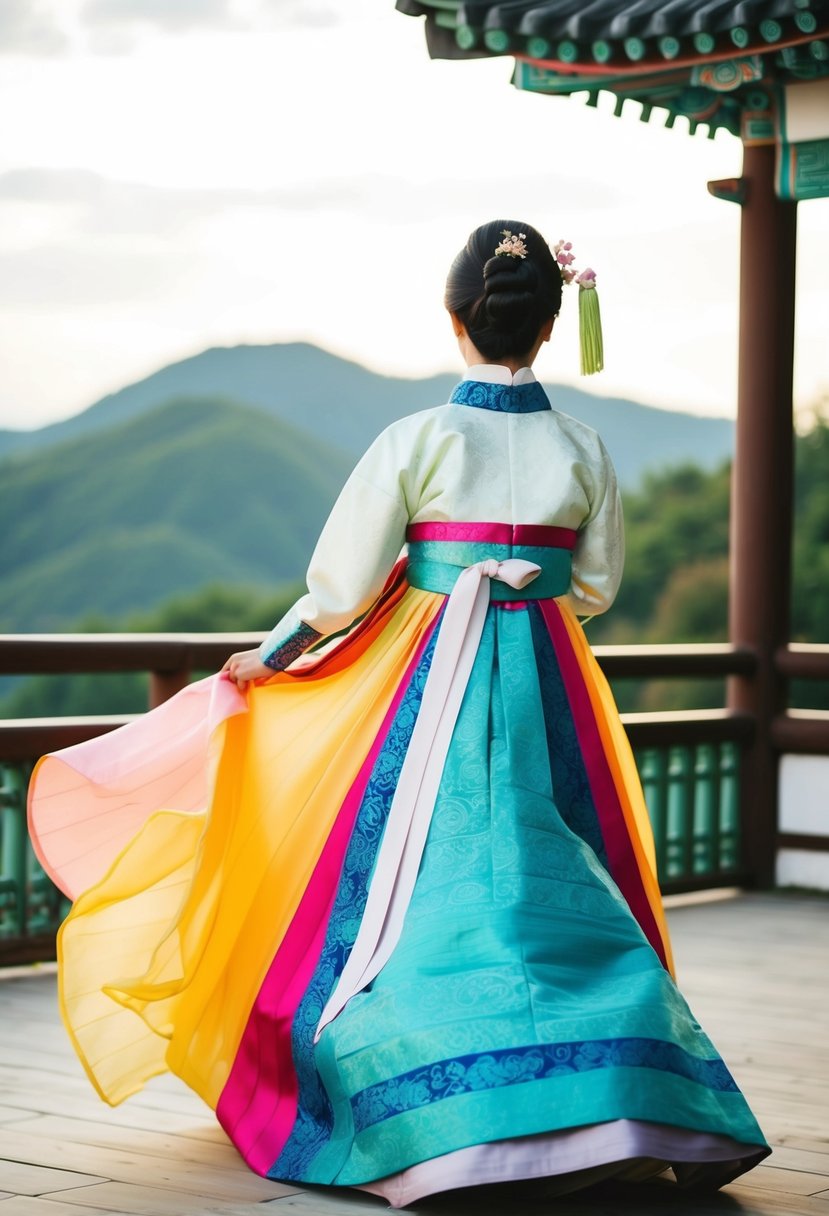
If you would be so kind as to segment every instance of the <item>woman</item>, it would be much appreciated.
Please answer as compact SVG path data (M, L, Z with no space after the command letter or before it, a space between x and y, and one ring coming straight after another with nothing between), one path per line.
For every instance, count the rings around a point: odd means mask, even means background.
M540 1177L562 1191L611 1175L637 1179L672 1167L680 1181L718 1186L754 1165L770 1151L741 1094L676 989L641 788L618 715L576 619L610 607L624 560L621 511L612 465L596 433L554 410L530 368L561 307L562 267L531 226L499 219L476 230L450 268L445 299L468 371L449 403L392 424L358 463L319 538L304 595L258 650L231 656L223 670L119 733L43 760L34 783L31 825L44 865L77 900L60 938L63 1014L90 1077L106 1101L119 1102L157 1071L174 1070L206 1099L252 1168L275 1179L365 1187L401 1205L433 1192L487 1182Z

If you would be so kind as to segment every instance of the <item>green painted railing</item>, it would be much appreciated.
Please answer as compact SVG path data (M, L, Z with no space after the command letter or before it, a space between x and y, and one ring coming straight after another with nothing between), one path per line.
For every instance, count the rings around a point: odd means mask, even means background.
M740 755L752 737L752 719L723 709L670 714L629 714L623 718L635 754L654 827L662 887L667 892L751 882L742 862L748 820L739 804ZM32 854L26 831L25 792L33 760L41 754L114 729L124 718L90 718L0 721L0 965L54 957L54 933L66 910L66 901L50 883ZM0 638L0 674L142 670L151 672L151 701L156 704L185 684L192 670L217 669L229 653L256 643L257 635L96 635ZM597 657L609 678L721 677L752 670L753 655L727 645L596 648Z
M0 964L54 957L54 938L58 926L68 910L69 902L49 879L35 857L29 840L26 816L26 794L32 766L30 762L0 764Z
M663 889L685 889L689 886L720 884L737 879L741 873L741 850L739 812L739 747L733 741L682 747L649 748L638 751L636 758L655 838L658 871Z
M635 753L654 832L662 891L673 892L738 883L745 877L741 868L739 813L739 743L724 741L682 746L645 747ZM46 876L34 855L28 837L26 822L26 791L32 763L0 763L0 965L27 960L33 957L53 957L54 934L70 905Z

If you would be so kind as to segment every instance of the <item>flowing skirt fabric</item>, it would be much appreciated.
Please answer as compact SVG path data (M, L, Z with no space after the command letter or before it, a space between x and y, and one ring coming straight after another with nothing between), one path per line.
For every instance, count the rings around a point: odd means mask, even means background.
M399 1205L440 1189L540 1176L562 1191L613 1171L635 1177L673 1166L678 1177L719 1186L768 1154L764 1139L738 1087L676 988L655 873L653 846L635 767L609 691L569 608L558 600L490 605L447 756L413 893L394 952L377 977L314 1039L320 1017L357 937L395 789L426 685L447 597L410 588L399 573L371 615L346 639L242 696L222 676L209 678L117 733L44 758L34 776L30 808L33 839L46 868L76 902L59 938L61 1012L91 1081L109 1103L120 1102L158 1072L172 1070L205 1099L252 1168L275 1179L369 1187Z

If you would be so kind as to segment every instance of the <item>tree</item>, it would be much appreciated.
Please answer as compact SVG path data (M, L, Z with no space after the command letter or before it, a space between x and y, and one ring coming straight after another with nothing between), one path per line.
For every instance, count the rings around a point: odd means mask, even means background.
M300 589L296 587L283 587L272 593L236 586L216 585L190 595L175 597L155 610L131 616L125 620L108 622L97 616L83 619L72 632L244 632L269 629L296 599ZM36 676L25 680L0 703L0 715L5 718L118 714L141 712L148 703L148 675L140 672L101 674Z

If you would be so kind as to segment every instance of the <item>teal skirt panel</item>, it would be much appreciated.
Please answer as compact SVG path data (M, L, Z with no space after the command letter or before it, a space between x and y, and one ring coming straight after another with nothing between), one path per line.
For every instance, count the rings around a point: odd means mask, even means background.
M580 824L588 808L576 806L581 786L572 755L564 767L548 753L557 728L547 720L554 705L564 717L567 709L550 688L556 672L540 665L534 606L514 611L491 608L450 748L416 885L397 948L370 988L354 997L322 1035L314 1060L333 1112L330 1132L303 1175L308 1182L355 1184L399 1171L412 1164L478 1143L626 1118L648 1120L724 1135L753 1146L766 1143L741 1093L643 933Z

